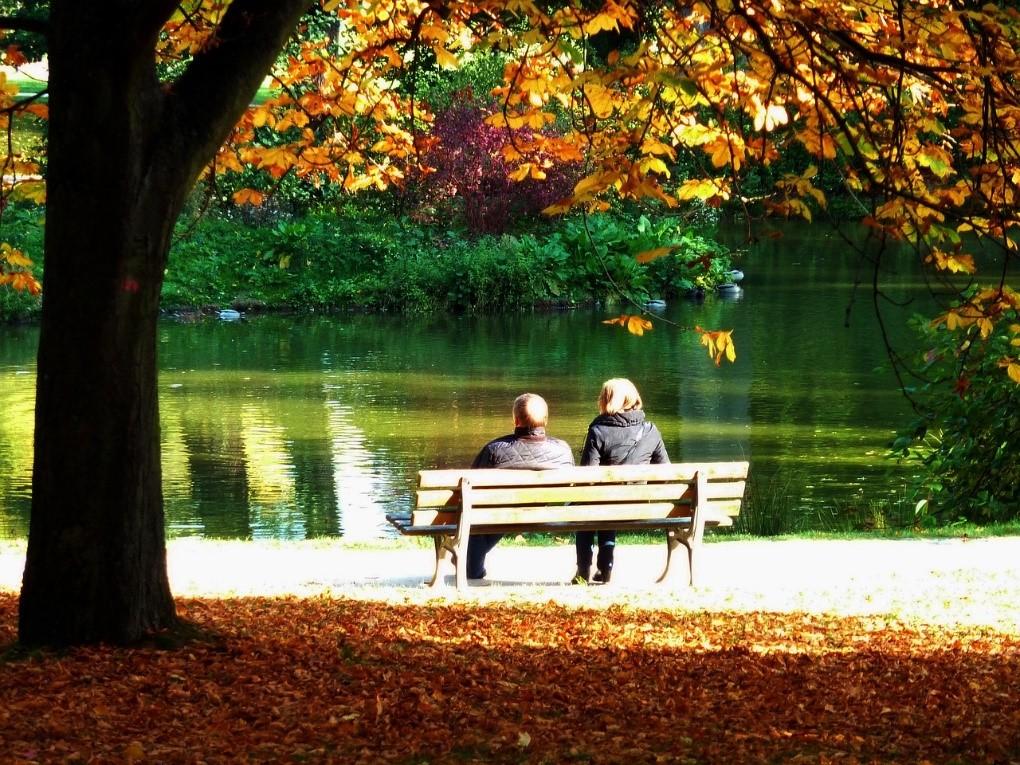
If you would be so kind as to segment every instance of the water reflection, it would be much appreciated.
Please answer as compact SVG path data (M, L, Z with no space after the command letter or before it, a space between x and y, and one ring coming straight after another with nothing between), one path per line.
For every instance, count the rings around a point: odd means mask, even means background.
M908 414L890 372L873 372L885 359L874 318L862 308L848 330L842 323L858 267L854 255L812 229L795 238L763 241L740 265L746 274L738 300L709 296L704 303L684 302L664 307L654 330L640 339L602 324L605 312L594 311L491 317L438 316L420 320L393 317L281 318L160 326L161 431L168 530L171 535L301 538L335 534L366 540L389 533L382 515L409 506L418 469L467 465L484 442L509 431L512 397L527 389L545 395L552 407L550 431L579 449L602 381L615 375L634 378L674 460L751 459L752 474L764 480L780 475L790 495L808 510L899 491L903 480L880 458L894 430ZM35 329L0 328L0 536L20 536L26 533L30 476ZM688 327L732 327L739 354L735 364L714 367ZM899 290L907 297L917 289L904 260ZM905 337L901 318L888 324Z
M382 534L385 522L379 506L398 489L387 478L386 449L380 449L375 453L370 449L366 435L357 425L357 409L335 400L328 400L329 427L333 459L333 487L335 491L335 504L343 524L344 536L355 539L376 539Z

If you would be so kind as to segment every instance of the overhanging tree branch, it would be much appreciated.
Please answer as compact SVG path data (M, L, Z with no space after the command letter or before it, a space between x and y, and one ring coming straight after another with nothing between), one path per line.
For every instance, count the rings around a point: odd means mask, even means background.
M185 72L171 87L167 103L169 117L161 128L165 143L180 158L180 170L192 179L197 177L241 116L300 18L312 5L311 0L235 0L228 8L210 44L196 56Z

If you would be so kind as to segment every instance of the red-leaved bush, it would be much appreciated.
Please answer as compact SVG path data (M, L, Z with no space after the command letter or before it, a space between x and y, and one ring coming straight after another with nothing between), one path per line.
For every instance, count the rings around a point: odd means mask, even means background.
M434 220L455 220L475 233L501 233L527 219L539 216L544 208L569 195L578 177L578 165L554 165L548 169L546 179L515 181L509 177L514 167L503 158L502 147L511 140L507 130L487 124L484 119L489 115L466 93L455 100L450 107L436 115L432 135L436 140L421 158L436 171L415 180L411 190L419 217ZM532 135L524 130L515 132L514 139L522 144L528 143Z

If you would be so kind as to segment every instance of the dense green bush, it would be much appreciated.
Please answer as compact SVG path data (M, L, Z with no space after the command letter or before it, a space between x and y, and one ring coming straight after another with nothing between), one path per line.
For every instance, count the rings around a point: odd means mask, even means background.
M729 255L721 245L691 230L680 220L666 216L653 220L644 215L620 215L568 219L559 229L545 236L523 236L519 245L542 266L543 283L551 296L573 302L588 301L611 302L623 299L641 303L650 298L670 298L700 289L709 289L725 280L725 273L730 267ZM645 265L638 262L638 254L669 248L669 252Z
M272 310L428 312L437 311L499 312L525 309L540 305L633 300L672 296L698 285L709 287L720 281L729 261L716 244L692 232L674 218L619 215L566 219L547 224L543 233L470 237L458 231L383 214L371 215L362 211L347 215L323 214L280 220L262 227L211 215L194 224L181 223L171 254L163 291L163 307L170 311L232 306L244 310ZM5 236L31 254L42 253L42 229L37 211L5 219ZM0 319L31 315L29 304L39 301L8 291L0 291ZM637 253L670 247L669 254L646 265L638 263Z
M918 320L918 329L929 350L925 353L926 382L910 391L919 415L894 441L893 454L917 463L920 471L915 488L917 513L921 520L966 520L978 522L1003 521L1020 517L1020 389L999 366L1000 358L1010 355L1009 339L1003 332L982 340L974 327L960 348L961 334ZM1007 317L1002 326L1017 322L1020 316Z
M174 247L163 300L167 307L206 304L306 308L316 310L366 309L399 312L516 310L551 303L609 302L627 298L642 302L652 296L671 296L700 285L709 287L720 281L729 262L714 243L687 230L668 217L654 224L647 217L611 216L571 219L552 225L546 234L506 235L469 238L456 231L386 216L353 216L315 215L257 228L223 220L207 220ZM634 257L642 251L673 246L672 253L645 266Z

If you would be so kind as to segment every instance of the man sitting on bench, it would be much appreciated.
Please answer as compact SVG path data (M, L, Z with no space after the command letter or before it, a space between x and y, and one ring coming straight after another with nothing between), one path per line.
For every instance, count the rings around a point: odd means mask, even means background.
M570 447L565 441L547 436L545 430L548 420L548 406L545 400L537 394L525 393L516 398L513 405L514 432L490 442L483 447L472 464L472 468L543 469L574 466L574 458ZM469 537L467 553L467 579L481 579L486 576L485 565L485 556L502 538L503 534L480 534Z

